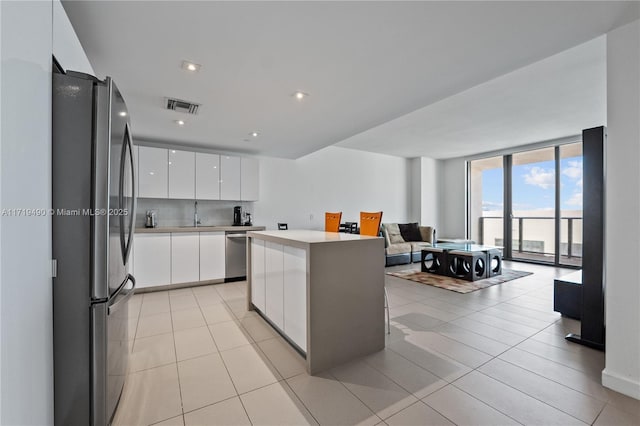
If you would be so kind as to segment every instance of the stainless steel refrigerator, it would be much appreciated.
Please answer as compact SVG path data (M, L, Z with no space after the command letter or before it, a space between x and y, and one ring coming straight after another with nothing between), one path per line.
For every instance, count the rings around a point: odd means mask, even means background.
M53 72L52 160L53 198L53 256L57 265L53 282L54 320L54 414L56 425L107 425L111 423L123 389L128 367L128 302L135 289L135 278L126 272L132 249L136 203L135 190L136 186L133 149L128 112L124 100L111 78L101 81L90 75L70 72L64 73Z

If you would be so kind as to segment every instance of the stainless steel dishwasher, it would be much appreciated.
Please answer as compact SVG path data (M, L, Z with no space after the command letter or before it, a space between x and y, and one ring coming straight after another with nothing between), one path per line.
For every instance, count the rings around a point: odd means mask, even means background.
M246 277L246 231L225 231L226 241L225 272L225 280L229 281L245 279Z

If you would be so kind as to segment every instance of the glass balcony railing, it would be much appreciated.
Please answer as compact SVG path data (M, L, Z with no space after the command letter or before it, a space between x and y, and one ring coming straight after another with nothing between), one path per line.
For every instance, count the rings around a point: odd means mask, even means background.
M520 217L514 216L512 222L512 255L513 259L533 260L554 263L556 245L555 240L555 217ZM582 217L560 217L560 263L568 265L581 266L582 260ZM505 247L503 236L503 217L480 217L479 221L481 241L478 243Z

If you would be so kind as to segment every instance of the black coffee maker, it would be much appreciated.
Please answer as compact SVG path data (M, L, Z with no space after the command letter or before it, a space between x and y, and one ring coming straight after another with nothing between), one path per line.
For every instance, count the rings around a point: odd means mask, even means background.
M242 215L241 210L242 210L241 206L235 206L234 209L234 215L233 226L241 226L242 224Z

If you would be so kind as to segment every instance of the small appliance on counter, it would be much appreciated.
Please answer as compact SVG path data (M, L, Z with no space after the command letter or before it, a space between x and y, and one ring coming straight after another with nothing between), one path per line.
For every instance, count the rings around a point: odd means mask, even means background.
M244 215L245 219L243 225L246 226L252 226L252 224L251 213L247 212L245 212Z
M242 226L242 207L240 206L236 206L234 207L233 226Z
M157 226L157 211L155 210L148 210L146 211L145 222L145 227L148 228L156 228Z

